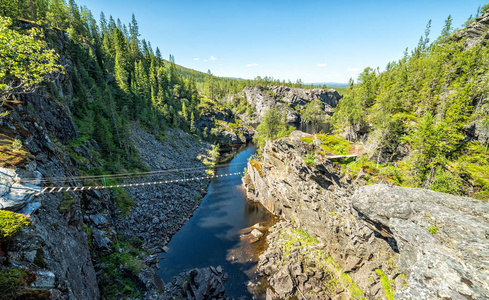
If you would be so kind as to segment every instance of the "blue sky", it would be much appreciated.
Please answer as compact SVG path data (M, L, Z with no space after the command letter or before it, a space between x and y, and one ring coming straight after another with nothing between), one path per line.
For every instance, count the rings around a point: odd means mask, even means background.
M120 0L78 0L77 4L87 6L98 20L101 10L126 24L130 22L132 13L136 16L141 37L151 42L154 49L158 46L166 59L172 53L177 64L204 72L210 69L212 73L218 76L249 78L271 76L277 79L294 81L299 78L304 82L347 82L350 77L356 78L365 67L384 68L388 62L401 58L406 47L413 49L423 34L428 21L432 19L431 40L438 36L448 15L452 15L454 27L459 27L487 1L468 0L354 1L321 1L255 0L229 1L143 0L138 1Z

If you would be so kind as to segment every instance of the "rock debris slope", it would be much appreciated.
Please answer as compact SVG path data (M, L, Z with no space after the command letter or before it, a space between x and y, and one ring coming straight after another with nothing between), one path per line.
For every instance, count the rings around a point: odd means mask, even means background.
M116 224L119 231L128 236L137 236L146 241L145 248L161 252L163 247L168 243L172 235L177 232L190 217L192 213L198 206L203 195L206 191L207 181L198 180L167 184L150 185L141 187L130 187L125 189L135 201L135 205L127 216L118 215ZM140 159L153 171L160 171L160 174L131 179L130 183L140 183L165 180L170 180L207 176L202 161L206 157L211 147L210 143L201 142L196 138L178 129L167 129L164 143L160 143L149 133L138 125L133 123L131 137L140 154ZM175 169L192 169L185 172L176 172Z

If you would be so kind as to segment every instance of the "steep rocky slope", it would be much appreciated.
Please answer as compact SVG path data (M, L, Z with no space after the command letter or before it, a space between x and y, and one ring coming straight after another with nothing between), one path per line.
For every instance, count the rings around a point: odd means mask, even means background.
M95 201L92 193L65 193L37 194L43 187L63 185L80 186L81 182L70 177L78 175L76 168L77 162L64 151L70 140L77 138L77 132L67 109L55 101L41 96L24 97L24 105L17 105L9 116L2 119L1 130L2 134L12 134L23 142L26 153L24 162L18 165L16 169L0 168L0 201L2 209L10 210L29 215L30 225L17 235L8 249L7 259L10 264L18 268L26 268L37 274L38 280L35 288L50 290L53 295L62 295L77 299L98 299L99 291L86 234L82 229L83 223L83 216L80 209L82 201ZM92 149L97 147L96 143L86 142L77 149ZM88 164L93 164L89 150L85 158ZM42 257L43 263L34 264L36 256ZM59 181L57 177L66 178Z
M251 127L245 124L238 118L235 115L229 108L226 108L219 104L214 103L214 107L203 107L200 112L200 117L195 123L196 128L205 135L221 145L242 144L246 143L252 140L255 133L255 130Z
M158 263L157 255L195 210L206 190L207 181L193 181L170 185L155 185L127 188L128 199L120 191L100 190L82 192L40 193L45 187L58 186L79 187L88 184L77 177L81 167L89 169L100 165L97 143L93 140L77 139L78 134L69 113L63 105L51 99L38 95L25 97L24 105L15 106L9 116L2 119L1 132L12 134L24 144L23 160L14 168L0 168L0 208L29 215L30 225L20 231L9 245L6 253L0 252L2 263L0 271L7 266L28 270L37 278L30 289L47 291L55 297L79 299L98 299L100 295L98 281L107 271L107 263L99 263L114 254L114 249L129 251L118 244L121 238L132 240L138 238L144 242L140 247L148 252L141 252L134 258L140 265L137 270L123 271L136 276L133 280L141 291L146 291L146 298L153 299L160 298L157 289L163 290L163 284L151 267ZM143 176L126 182L137 183L184 178L182 174L171 170L188 168L187 176L205 176L204 159L213 160L208 156L212 146L178 129L168 129L165 136L165 143L158 142L152 135L137 124L133 124L131 132L134 146L141 152L140 160L152 171L161 171L159 175ZM125 199L127 207L121 208L120 199Z
M319 89L314 89L310 90L280 86L263 87L259 86L253 87L245 87L240 95L246 98L247 102L253 109L253 116L241 115L242 118L252 123L258 123L262 121L262 117L268 109L278 107L286 112L287 116L287 121L291 123L297 123L302 121L298 111L304 108L307 103L317 99L324 103L324 110L327 115L331 115L338 102L343 97L336 90L332 89L327 90Z
M462 298L485 299L488 295L487 278L489 274L483 259L489 248L487 236L489 204L478 200L422 190L391 187L383 185L365 186L358 189L363 183L361 172L355 180L344 175L340 165L330 160L317 157L313 167L307 166L303 159L307 153L315 152L314 143L308 144L302 140L305 134L295 130L290 136L267 144L263 150L261 162L251 161L248 166L248 175L243 179L248 197L263 204L271 212L289 221L288 225L278 225L269 236L270 248L260 260L261 273L270 276L269 281L273 289L268 292L270 297L285 297L302 293L309 299L319 299L333 297L338 294L352 298L390 298L395 293L396 297L407 299L432 298Z

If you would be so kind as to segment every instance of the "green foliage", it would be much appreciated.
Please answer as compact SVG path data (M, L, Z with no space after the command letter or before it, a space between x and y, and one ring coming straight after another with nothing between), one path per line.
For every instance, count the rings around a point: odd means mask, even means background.
M117 209L120 211L122 215L127 215L129 214L131 209L134 205L134 202L132 198L121 188L112 188L111 191L111 197L113 200Z
M12 143L8 143L8 142L2 145L0 140L0 167L15 167L21 165L27 161L27 158L28 152L25 151L21 149L17 149L17 150L12 147L16 146Z
M325 121L324 105L321 101L316 99L306 104L304 109L301 112L302 117L313 125L314 133L318 130L320 124Z
M301 140L307 143L307 144L311 144L313 142L313 138L311 137L301 137Z
M263 117L263 121L257 128L258 134L255 136L254 141L259 147L263 147L266 140L274 140L286 136L291 133L295 129L292 127L288 127L286 121L286 114L279 111L280 110L276 107L268 110Z
M440 192L458 195L462 193L464 187L462 179L455 173L447 171L442 168L438 168L435 172L434 177L430 185L430 189L435 191Z
M387 65L385 71L381 72L368 68L360 75L356 84L352 81L335 111L332 119L335 130L342 131L346 128L350 131L363 125L369 124L369 131L379 133L377 152L384 155L380 162L379 173L390 173L384 175L397 178L393 180L400 184L426 188L456 194L467 194L469 184L485 190L488 176L482 159L477 163L462 161L463 157L473 152L473 146L464 141L465 133L464 128L471 122L479 120L484 127L485 114L485 99L489 91L489 77L481 75L489 73L489 49L481 43L466 49L464 42L453 38L452 20L450 16L446 22L441 36L429 45L430 22L418 46L410 54L406 52L404 57ZM396 176L391 168L384 167L395 162L399 157L403 158L407 169L399 168ZM410 155L404 158L401 149L409 150ZM480 156L488 158L483 152Z
M305 243L303 244L310 245L317 244L319 242L317 238L315 238L311 237L307 232L306 233L303 229L299 228L298 227L297 232L300 234L304 237L303 241L305 241Z
M131 242L127 241L121 241L114 245L114 251L110 254L102 256L100 260L103 265L102 272L100 276L100 281L99 285L102 299L120 299L121 297L126 298L139 298L142 296L137 282L133 279L145 267L140 257L143 253L140 249L142 242L136 240Z
M436 234L439 230L440 229L436 222L435 223L434 221L432 226L428 227L428 231L433 234Z
M39 248L36 252L36 254L34 258L34 264L42 268L46 268L46 263L44 259L44 252L42 248Z
M29 221L27 220L26 216L12 212L4 210L0 210L0 242L5 242L12 238L16 234L23 228L29 225Z
M321 140L322 143L321 143L320 147L326 154L331 155L346 155L350 154L349 150L350 146L350 143L346 140L340 137L334 136L333 135L317 134L316 137Z
M315 164L314 159L315 161L315 155L312 153L307 154L304 158L303 156L303 159L304 163L308 166L314 166Z
M24 35L10 29L12 22L10 18L0 16L0 107L6 100L10 100L13 95L19 93L29 93L35 90L38 84L50 78L50 75L61 71L62 67L55 63L59 56L52 50L47 50L47 43L38 39L42 33L39 29L34 27L28 35Z
M390 281L387 275L385 275L383 271L380 269L375 269L376 273L380 276L381 282L385 295L388 300L393 300L394 298L393 292L392 290Z
M14 151L20 151L22 148L22 142L20 140L16 139L15 139L11 146Z
M21 290L29 284L35 280L35 277L30 271L21 269L14 268L12 269L4 269L0 271L0 291L3 291L0 295L0 299L12 299L16 298Z
M59 205L58 210L60 213L64 213L70 211L74 203L75 199L74 195L72 193L68 192L62 192L62 200Z

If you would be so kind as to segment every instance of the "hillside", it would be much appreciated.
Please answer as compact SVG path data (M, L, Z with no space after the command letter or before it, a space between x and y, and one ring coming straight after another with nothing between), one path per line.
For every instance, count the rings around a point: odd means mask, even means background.
M333 117L333 125L337 133L353 142L364 142L367 150L367 158L371 163L374 174L372 181L377 182L384 180L403 186L421 187L454 194L471 196L482 199L489 199L489 183L487 159L487 146L489 134L489 123L488 94L489 90L488 73L489 49L487 45L489 22L489 14L487 10L483 15L469 22L465 28L454 32L449 18L441 35L430 44L428 35L424 36L416 48L399 60L388 64L385 71L380 73L368 67L360 75L357 84L351 83Z

